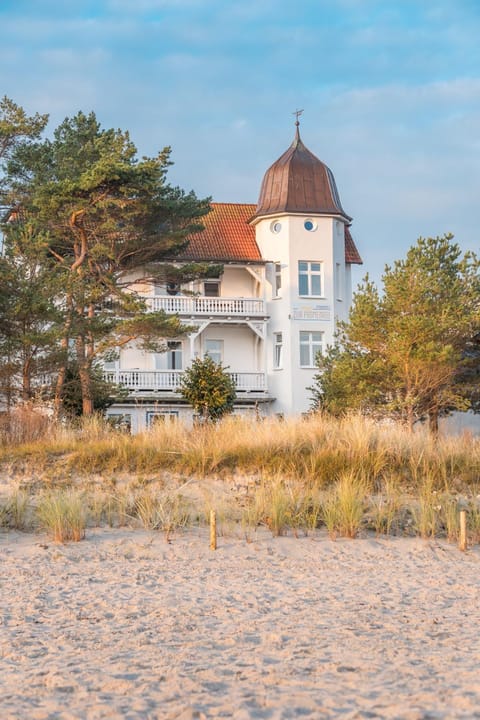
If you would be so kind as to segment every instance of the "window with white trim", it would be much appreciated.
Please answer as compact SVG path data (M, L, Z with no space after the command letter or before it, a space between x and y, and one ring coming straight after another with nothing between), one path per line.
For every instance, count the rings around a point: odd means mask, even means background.
M167 422L173 422L177 421L179 415L178 411L170 410L166 410L164 411L148 411L146 414L147 427L152 427L161 423L163 424Z
M117 430L121 430L127 432L131 432L131 414L117 413L108 413L106 417L108 424L112 427Z
M180 370L183 368L182 347L182 343L179 341L169 341L167 344L167 370Z
M281 297L282 277L282 270L281 263L275 263L274 268L275 273L274 278L274 297Z
M206 297L220 297L220 281L204 281L203 285L204 295Z
M103 369L106 371L112 371L116 370L117 366L118 356L117 354L117 357L113 357L111 353L106 355L104 360L103 361Z
M274 369L281 369L283 366L283 333L274 333Z
M315 360L318 353L323 353L323 337L324 333L320 331L300 331L300 367L307 368L315 368Z
M221 364L223 359L223 340L210 339L206 339L204 347L204 355L210 357L216 364Z
M166 351L154 354L155 369L160 371L171 370L183 370L183 347L181 341L168 341L167 344Z
M299 296L323 297L323 263L316 261L299 261L298 266L298 278Z

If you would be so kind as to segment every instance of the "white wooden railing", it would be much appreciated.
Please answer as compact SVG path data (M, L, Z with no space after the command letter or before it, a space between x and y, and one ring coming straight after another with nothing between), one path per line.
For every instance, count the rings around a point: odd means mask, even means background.
M163 310L167 313L192 316L212 316L219 315L240 317L265 316L265 303L263 299L212 297L166 296L143 297L146 302L148 308L153 311Z
M143 392L176 391L180 386L180 379L183 371L167 371L119 370L104 371L104 377L106 381L118 384L132 391ZM264 372L232 372L228 373L234 380L237 392L266 392L266 380Z

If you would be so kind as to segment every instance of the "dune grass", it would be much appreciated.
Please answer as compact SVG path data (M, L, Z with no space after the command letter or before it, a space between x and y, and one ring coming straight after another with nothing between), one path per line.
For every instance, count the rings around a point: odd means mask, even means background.
M433 439L422 429L412 434L396 424L378 424L368 418L353 416L340 420L319 416L313 416L309 419L280 421L273 419L256 422L246 418L230 417L220 423L191 429L178 422L154 427L149 431L133 436L116 431L96 417L72 426L50 424L44 435L27 442L23 436L9 442L0 439L0 464L19 474L35 469L37 473L47 472L54 477L73 473L77 476L97 474L108 476L120 473L156 473L167 470L204 477L235 472L306 480L324 488L336 482L343 472L353 471L373 484L382 482L387 475L397 485L419 487L425 476L431 477L437 490L449 489L453 483L471 485L480 479L480 442L468 436Z
M87 513L84 492L72 489L67 490L47 491L41 494L37 501L36 514L40 528L46 531L52 538L56 542L62 543L70 541L78 542L85 537L85 531L87 523Z
M88 525L130 525L162 530L168 537L173 530L194 523L206 524L210 508L217 510L220 532L229 533L239 529L249 539L260 524L270 529L273 535L306 533L322 525L332 537L354 537L368 530L380 534L415 534L427 538L442 536L454 542L458 537L458 503L467 503L470 538L477 543L480 539L480 506L476 498L480 471L480 441L468 435L433 439L422 429L412 434L396 424L379 424L366 417L352 416L339 420L316 415L303 420L262 420L230 417L217 424L189 428L179 423L166 424L134 436L119 432L97 417L67 426L44 418L29 420L24 411L11 427L0 426L0 465L4 475L26 484L20 492L0 501L0 526L19 529L36 524L30 518L34 510L39 523L59 537L81 536ZM67 516L78 499L72 492L84 497L82 509L75 510L86 527L68 531L55 531L55 512ZM201 496L188 501L178 489L188 478L203 482ZM234 490L238 478L250 478L250 492ZM223 482L222 498L218 494L218 481Z

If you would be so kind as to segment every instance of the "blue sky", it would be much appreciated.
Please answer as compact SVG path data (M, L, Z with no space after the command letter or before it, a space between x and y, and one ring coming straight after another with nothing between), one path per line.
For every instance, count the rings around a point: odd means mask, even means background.
M352 232L365 262L354 278L357 282L367 270L378 281L385 264L402 257L417 237L453 232L462 249L479 250L480 142L480 2L476 0L142 0L3 0L0 6L2 41L0 48L0 91L32 112L50 113L49 131L79 110L94 110L103 126L128 129L141 154L153 155L166 145L172 146L171 183L218 201L256 202L264 171L289 145L294 135L294 109L303 108L301 132L305 144L333 170L344 209L354 218Z

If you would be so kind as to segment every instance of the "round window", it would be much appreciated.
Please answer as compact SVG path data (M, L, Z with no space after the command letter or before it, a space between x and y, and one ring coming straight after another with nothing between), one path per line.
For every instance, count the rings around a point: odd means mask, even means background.
M281 223L277 221L273 221L275 222L272 222L270 228L272 232L277 234L281 231L282 227Z
M308 231L312 231L316 230L317 226L317 224L313 221L310 219L308 219L304 221L304 228Z

